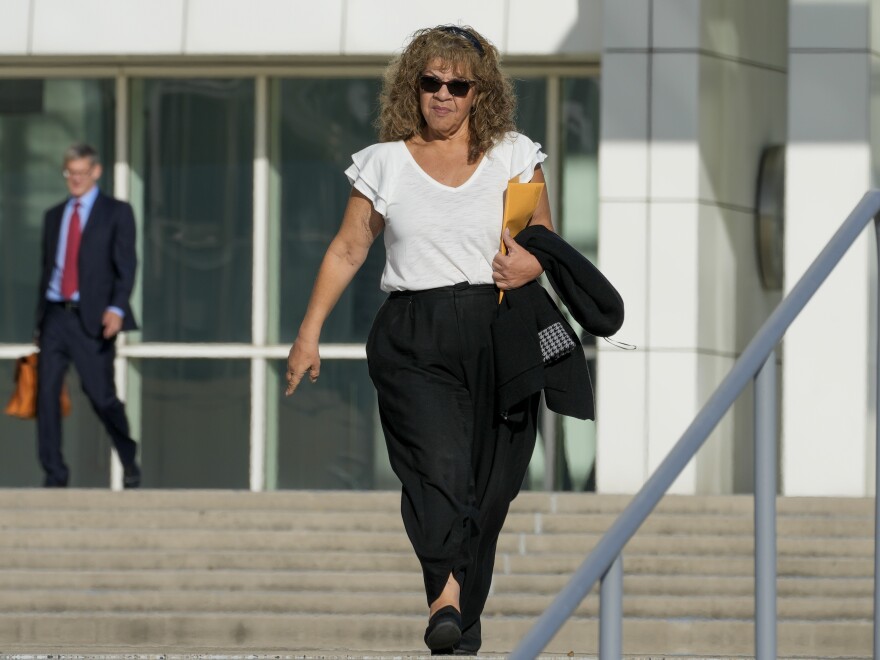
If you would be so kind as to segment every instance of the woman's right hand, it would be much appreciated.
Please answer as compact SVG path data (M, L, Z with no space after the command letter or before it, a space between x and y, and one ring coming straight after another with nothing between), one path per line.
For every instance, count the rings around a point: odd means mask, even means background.
M287 365L288 365L286 376L287 384L285 395L289 396L293 394L303 378L307 373L312 383L317 381L320 371L320 359L317 342L306 341L298 337L293 344L289 352Z

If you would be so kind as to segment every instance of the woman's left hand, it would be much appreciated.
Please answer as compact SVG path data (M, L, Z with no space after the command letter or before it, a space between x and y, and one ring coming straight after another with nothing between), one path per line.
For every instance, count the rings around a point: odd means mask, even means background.
M493 279L500 290L508 290L518 288L539 277L544 270L536 258L529 252L520 246L510 235L509 230L505 229L502 239L507 249L507 255L500 252L496 253L492 263Z

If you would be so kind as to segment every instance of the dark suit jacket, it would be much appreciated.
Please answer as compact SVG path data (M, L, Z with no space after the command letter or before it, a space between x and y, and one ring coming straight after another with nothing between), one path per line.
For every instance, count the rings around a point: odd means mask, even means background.
M582 419L593 419L595 413L591 383L584 354L578 337L542 286L535 280L520 288L507 291L492 325L496 400L499 413L508 418L517 412L517 404L536 392L543 390L548 408L561 414ZM624 303L618 292L593 264L559 236L542 226L536 225L522 230L515 238L516 242L533 254L541 264L551 284L576 321L588 332L597 336L611 336L623 325ZM538 332L558 322L577 346L575 350L552 362L543 362Z
M124 311L123 330L132 330L138 327L128 302L134 285L137 262L135 247L136 231L133 210L129 204L99 192L82 235L78 261L80 298L79 311L84 328L91 336L100 337L103 331L102 318L106 309L112 305ZM42 265L36 323L37 334L42 323L47 304L46 296L56 256L65 202L48 210L45 215L42 242Z

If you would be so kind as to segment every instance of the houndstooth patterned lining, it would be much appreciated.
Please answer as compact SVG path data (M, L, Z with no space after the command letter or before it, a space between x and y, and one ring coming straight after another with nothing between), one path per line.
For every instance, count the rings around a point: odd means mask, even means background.
M557 321L543 330L539 331L539 339L543 361L546 364L554 361L566 355L575 349L576 344L562 325L562 323Z

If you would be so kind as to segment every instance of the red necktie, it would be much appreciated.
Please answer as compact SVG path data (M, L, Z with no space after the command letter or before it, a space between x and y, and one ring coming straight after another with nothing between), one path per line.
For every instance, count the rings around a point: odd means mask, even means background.
M81 240L81 229L79 211L80 202L75 202L69 224L65 256L65 263L62 275L61 286L61 295L64 300L71 300L78 289L78 256Z

